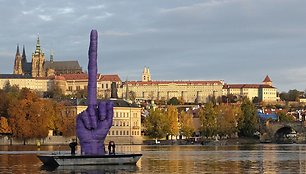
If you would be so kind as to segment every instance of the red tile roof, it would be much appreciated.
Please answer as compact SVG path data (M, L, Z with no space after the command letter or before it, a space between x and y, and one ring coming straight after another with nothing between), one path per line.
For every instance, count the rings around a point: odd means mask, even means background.
M79 74L64 74L60 75L62 76L67 80L88 80L88 74L86 73L83 73ZM116 82L120 82L121 80L118 75L107 75L97 74L97 80L100 81L107 81Z
M117 82L121 82L121 81L120 77L116 74L117 75L101 75L99 79L99 81L106 81Z
M264 82L272 82L269 76L267 75L263 81Z
M225 84L223 87L223 89L228 89L232 88L230 89L237 88L235 89L240 88L238 89L245 88L275 88L269 85L261 84Z
M81 74L61 74L61 76L62 76L67 80L87 80L88 78L88 74L84 73L79 73Z
M150 81L146 82L140 81L128 81L127 83L131 85L151 85L168 84L172 84L170 83L177 84L182 84L186 85L184 84L191 85L214 85L212 84L222 85L222 82L220 81Z

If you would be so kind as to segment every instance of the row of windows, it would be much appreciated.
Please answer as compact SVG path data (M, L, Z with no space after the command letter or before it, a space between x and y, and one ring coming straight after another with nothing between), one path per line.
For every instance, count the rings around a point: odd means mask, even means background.
M73 89L73 87L72 86L68 86L68 91L72 91ZM78 91L82 89L81 88L80 86L76 86L76 90ZM87 86L84 86L84 90L87 90Z
M116 112L115 115L115 117L129 117L129 113L127 112Z
M105 88L108 89L109 88L109 84L105 84ZM104 88L104 84L102 82L102 90Z
M266 94L275 95L275 92L265 92L262 94Z
M115 117L121 118L120 117L124 118L128 118L130 115L130 113L128 112L115 112L114 118ZM137 118L137 113L133 113L133 117L136 118Z
M117 131L111 130L113 131L109 131L108 134L109 135L114 135L119 136L119 135L123 136L127 135L128 136L129 135L129 131L124 131L126 130L121 131L115 130ZM132 131L132 135L140 135L140 132L138 131Z
M127 121L113 121L113 125L111 126L124 126L122 127L126 126L129 126L129 122ZM138 121L134 122L133 121L133 126L139 126Z
M113 121L113 125L111 126L129 126L129 122L127 121Z

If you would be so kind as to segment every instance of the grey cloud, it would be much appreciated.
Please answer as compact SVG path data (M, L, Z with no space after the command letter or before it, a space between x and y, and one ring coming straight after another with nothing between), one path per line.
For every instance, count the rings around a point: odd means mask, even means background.
M292 71L303 62L305 55L306 36L305 9L306 1L290 0L197 0L185 1L177 0L165 1L159 0L137 1L107 1L91 0L87 1L73 0L62 1L58 0L51 1L21 0L19 1L0 1L0 38L0 60L6 60L0 67L0 73L11 73L17 44L26 45L28 60L35 47L37 35L39 32L42 46L48 56L51 49L55 51L55 59L59 60L78 59L84 69L87 65L88 34L93 27L99 30L99 70L105 74L118 73L123 79L127 76L132 80L139 80L142 69L145 65L150 67L153 79L168 80L222 79L230 83L260 83L265 75L269 75L280 90L295 88L303 90L306 83L306 78L301 71ZM295 73L300 75L296 78L292 77Z

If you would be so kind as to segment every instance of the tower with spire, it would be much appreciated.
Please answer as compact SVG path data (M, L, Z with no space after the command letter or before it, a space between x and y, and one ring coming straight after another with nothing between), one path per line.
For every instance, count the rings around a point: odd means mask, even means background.
M267 85L272 86L272 81L268 75L267 74L264 80L263 79L263 84Z
M32 53L32 77L43 77L45 76L44 71L43 65L44 67L45 58L44 54L41 49L40 46L40 40L38 35L36 46L36 49L34 53Z
M23 74L22 67L22 57L19 50L19 44L17 44L17 49L15 59L14 65L14 69L13 74Z
M147 68L145 65L142 75L142 81L145 82L151 81L151 77L149 67Z

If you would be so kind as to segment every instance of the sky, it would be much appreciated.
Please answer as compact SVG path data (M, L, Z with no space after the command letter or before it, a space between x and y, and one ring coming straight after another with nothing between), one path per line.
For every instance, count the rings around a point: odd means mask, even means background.
M99 33L98 68L99 73L106 74L118 74L122 80L140 80L142 71L145 66L150 68L152 80L223 80L227 83L241 83L258 84L262 82L266 75L270 77L274 85L280 92L295 89L303 91L306 89L306 66L305 62L306 52L306 0L166 0L54 0L50 1L30 0L0 0L0 73L5 74L12 73L17 44L25 46L28 62L35 49L36 39L39 34L42 49L48 61L50 54L50 50L54 50L54 61L77 60L86 72L88 59L89 34L92 29L97 29Z

